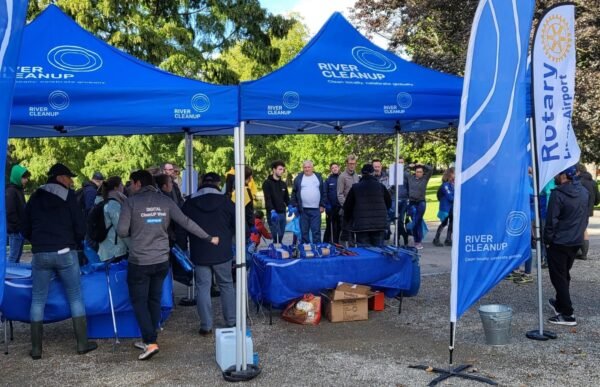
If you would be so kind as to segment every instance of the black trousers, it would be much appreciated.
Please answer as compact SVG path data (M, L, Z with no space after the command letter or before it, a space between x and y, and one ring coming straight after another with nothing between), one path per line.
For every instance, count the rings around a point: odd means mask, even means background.
M380 247L384 245L384 237L385 231L383 230L380 231L356 232L356 241L359 246L369 246Z
M340 214L339 216L340 207L337 206L332 209L330 213L326 214L326 227L325 232L323 236L323 241L326 243L339 243L341 223Z
M556 308L557 312L570 317L573 313L573 309L570 296L570 279L571 281L570 270L573 265L576 254L580 246L569 246L550 244L547 250L547 254L549 274L551 282L556 292Z
M157 337L157 331L161 318L161 303L163 283L169 269L169 262L167 261L162 263L150 265L137 265L129 262L127 278L129 294L136 319L141 330L143 342L146 344L156 343Z

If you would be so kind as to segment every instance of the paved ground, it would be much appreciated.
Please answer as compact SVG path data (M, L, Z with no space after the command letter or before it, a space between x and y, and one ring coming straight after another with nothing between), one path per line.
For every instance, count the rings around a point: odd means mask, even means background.
M317 327L293 325L276 318L273 326L269 326L267 317L262 313L250 312L255 348L259 352L262 374L248 385L284 386L346 386L361 385L406 386L425 385L435 377L432 373L407 368L411 363L445 367L448 361L449 315L449 288L450 248L434 248L428 241L422 255L423 285L418 296L404 301L402 313L398 315L397 300L388 299L386 311L370 313L368 321L335 324L324 321ZM537 328L537 294L535 284L518 285L505 280L481 300L481 304L498 303L510 305L514 311L511 344L495 348L485 344L482 325L475 306L466 313L458 324L454 364L473 363L477 374L492 378L502 385L519 386L572 386L595 385L600 378L597 365L600 360L600 302L596 297L600 283L600 212L596 212L590 227L592 237L591 260L576 261L572 274L573 300L579 323L576 328L549 327L560 335L557 340L546 342L529 341L523 334L528 330ZM45 329L43 360L33 361L28 357L29 341L28 325L15 322L15 340L11 342L9 356L1 355L0 385L11 385L225 385L214 359L214 339L197 336L198 323L194 308L178 307L173 313L160 337L161 352L149 362L136 361L138 351L132 347L133 340L125 340L113 351L112 340L99 340L100 349L84 356L75 355L74 339L69 321L48 325ZM545 299L551 295L551 286L546 271L542 273ZM449 384L468 387L475 383L453 379ZM178 298L185 295L185 288L177 288ZM215 298L215 308L218 317L219 305ZM544 316L549 317L549 310L544 308Z

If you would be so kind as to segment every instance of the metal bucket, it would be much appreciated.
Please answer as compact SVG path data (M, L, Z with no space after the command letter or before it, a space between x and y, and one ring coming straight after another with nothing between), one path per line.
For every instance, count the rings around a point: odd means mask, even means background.
M509 344L511 335L512 310L509 306L494 304L492 305L484 305L479 308L479 313L483 324L485 335L487 345L504 345Z

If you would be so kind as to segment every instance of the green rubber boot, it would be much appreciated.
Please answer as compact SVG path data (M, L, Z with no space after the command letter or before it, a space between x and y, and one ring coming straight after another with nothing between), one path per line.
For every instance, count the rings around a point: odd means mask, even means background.
M94 342L88 342L86 317L84 316L72 318L73 324L74 329L77 342L77 350L78 354L84 354L97 349L98 345Z

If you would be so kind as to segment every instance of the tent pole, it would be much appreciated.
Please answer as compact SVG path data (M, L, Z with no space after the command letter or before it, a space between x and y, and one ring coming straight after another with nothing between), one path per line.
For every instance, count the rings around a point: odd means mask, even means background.
M399 187L398 183L399 179L398 163L399 157L400 141L401 141L399 128L397 128L396 131L395 149L394 170L395 181L394 182L394 190L393 190L395 198L394 199L395 204L394 219L394 240L393 245L398 248L399 244L398 223L398 215L399 211L398 204L399 206L398 193Z
M189 197L192 193L193 177L193 134L186 130L185 135L185 170L187 171L186 176L186 187L185 194Z
M242 313L240 313L242 306L242 276L241 269L244 232L243 217L244 219L243 206L244 200L243 195L244 191L243 186L243 182L239 179L244 175L240 153L241 143L240 128L239 126L234 129L234 152L235 184L235 208L236 214L235 218L236 226L235 241L236 263L236 371L241 371L243 364L243 352L245 332L242 329Z
M532 175L534 200L535 224L534 238L536 242L537 279L538 291L538 317L539 329L526 332L526 337L535 340L542 341L558 338L555 333L548 331L544 331L543 310L542 270L542 261L541 247L542 245L540 227L539 192L539 184L537 158L537 148L535 140L535 131L533 118L529 120L531 155Z

